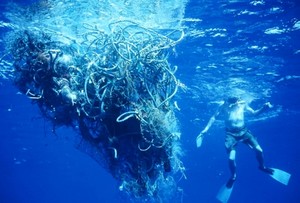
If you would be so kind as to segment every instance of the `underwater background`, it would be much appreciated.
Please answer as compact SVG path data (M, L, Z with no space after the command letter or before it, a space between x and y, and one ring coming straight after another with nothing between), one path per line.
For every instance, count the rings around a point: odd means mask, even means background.
M182 148L184 152L183 162L186 170L186 179L177 180L182 192L181 198L177 199L178 202L198 202L211 203L218 202L215 197L219 189L229 178L226 152L224 146L224 132L222 122L217 121L210 130L204 140L201 148L196 148L195 139L216 109L221 100L232 94L237 94L250 101L253 108L258 108L268 100L275 106L270 111L255 118L249 118L249 128L258 140L264 150L266 165L281 169L292 174L289 186L282 185L258 170L254 152L241 143L237 152L237 170L238 176L229 203L262 203L269 202L282 203L286 202L295 203L300 202L299 188L300 184L299 116L300 112L300 72L299 68L300 58L300 1L261 1L232 0L224 1L192 0L188 2L177 1L184 4L184 11L177 11L183 15L182 24L185 30L185 38L175 47L174 54L169 56L169 62L179 67L175 75L186 86L174 97L179 107L176 113L180 123ZM56 135L52 131L52 125L43 118L38 109L26 96L19 94L17 89L10 80L0 77L0 109L1 113L0 132L0 202L29 202L33 203L68 202L130 202L127 197L120 192L118 182L91 158L75 148L72 141L73 130L66 127L56 128ZM1 20L5 21L2 12L6 9L4 0L1 3ZM26 5L34 1L14 1ZM1 24L1 33L6 31L5 25Z

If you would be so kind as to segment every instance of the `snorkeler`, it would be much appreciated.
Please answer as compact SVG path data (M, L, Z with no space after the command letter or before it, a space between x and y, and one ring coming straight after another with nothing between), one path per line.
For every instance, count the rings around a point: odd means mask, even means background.
M229 97L219 108L216 112L210 119L208 123L204 129L200 133L196 139L197 148L201 146L204 135L209 129L212 125L218 116L222 115L225 123L226 138L225 139L225 146L229 156L229 166L231 173L231 177L228 181L220 190L217 197L221 202L227 202L230 196L234 183L236 179L236 164L235 160L236 152L236 147L239 142L242 142L246 144L251 148L255 150L257 160L259 165L259 169L268 174L273 178L283 184L287 185L290 177L290 175L284 171L277 169L273 168L269 168L265 166L263 156L263 151L256 139L247 128L245 124L244 115L245 113L249 113L253 115L257 115L273 107L269 102L265 103L261 108L257 110L253 110L247 103L247 102L238 97Z

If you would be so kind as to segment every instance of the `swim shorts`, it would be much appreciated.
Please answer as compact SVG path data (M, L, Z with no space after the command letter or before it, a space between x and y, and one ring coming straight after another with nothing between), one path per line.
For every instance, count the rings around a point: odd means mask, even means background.
M242 128L236 129L226 129L225 147L226 147L227 152L229 152L235 148L239 142L242 142L248 145L252 148L256 148L258 145L258 143L256 139L246 127Z

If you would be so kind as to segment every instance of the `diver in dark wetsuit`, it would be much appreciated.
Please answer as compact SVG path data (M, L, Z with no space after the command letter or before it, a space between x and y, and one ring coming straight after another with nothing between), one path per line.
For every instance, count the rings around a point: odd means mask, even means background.
M201 147L202 140L204 135L209 129L212 125L218 116L224 116L223 119L225 123L225 129L226 133L225 144L226 149L229 155L229 166L231 173L231 177L225 186L231 189L236 179L236 165L235 161L236 153L236 147L239 142L242 142L249 145L253 149L255 150L257 159L259 164L259 169L268 174L281 183L286 184L290 176L289 174L284 174L287 173L278 169L269 168L264 165L263 151L256 139L247 128L245 124L245 113L249 113L253 115L257 115L268 109L272 108L272 105L268 102L264 104L261 108L257 110L253 110L246 102L238 97L229 97L219 108L215 114L211 117L208 123L204 129L200 133L197 137L196 141L197 147ZM284 180L280 180L279 174L287 178ZM276 173L273 172L276 171Z

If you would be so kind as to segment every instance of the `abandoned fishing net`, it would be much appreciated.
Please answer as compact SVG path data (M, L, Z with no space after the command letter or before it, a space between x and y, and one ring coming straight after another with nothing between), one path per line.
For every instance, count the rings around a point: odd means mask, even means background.
M179 143L180 133L175 112L176 106L172 100L177 92L180 83L175 76L176 66L171 66L168 61L168 57L173 48L183 37L184 33L177 29L154 29L145 27L138 23L127 20L109 22L105 28L79 20L70 22L70 26L66 25L68 17L61 16L60 22L55 23L51 16L51 12L42 9L37 11L33 8L7 12L7 18L13 22L8 33L5 38L7 51L5 58L11 62L13 68L11 72L14 83L19 90L39 106L43 116L51 121L54 126L70 126L77 130L80 138L78 148L92 157L111 173L113 177L121 183L119 189L135 199L154 200L167 198L171 193L176 193L177 186L174 174L183 173L184 168L181 161L181 148ZM17 18L22 13L22 19Z

